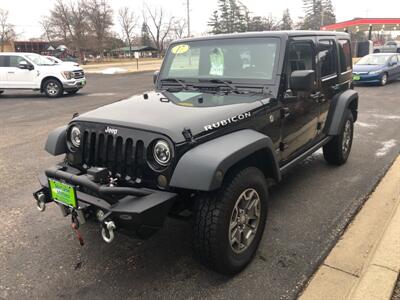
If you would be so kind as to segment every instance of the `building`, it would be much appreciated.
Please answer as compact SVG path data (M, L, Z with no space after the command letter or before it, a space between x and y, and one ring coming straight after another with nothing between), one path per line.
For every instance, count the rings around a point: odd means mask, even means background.
M4 52L27 52L36 53L40 54L47 51L47 50L50 45L48 42L42 41L12 41L5 43L3 49Z

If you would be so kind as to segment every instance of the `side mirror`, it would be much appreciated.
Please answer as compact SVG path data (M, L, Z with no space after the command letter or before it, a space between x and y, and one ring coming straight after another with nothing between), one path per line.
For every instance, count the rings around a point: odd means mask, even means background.
M153 75L153 84L156 84L159 73L159 71L155 71Z
M311 91L314 89L315 85L316 78L314 70L296 70L298 71L293 71L290 77L290 88L294 91Z
M22 69L33 70L33 66L26 61L24 60L22 61L18 64L18 68Z
M397 63L395 62L391 62L393 61L389 62L388 66L389 65L391 67L397 65Z

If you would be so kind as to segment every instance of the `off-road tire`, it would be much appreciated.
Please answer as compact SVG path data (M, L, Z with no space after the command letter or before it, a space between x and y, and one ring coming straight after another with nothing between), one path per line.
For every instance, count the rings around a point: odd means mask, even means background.
M199 261L211 269L220 273L228 275L233 275L243 270L252 259L257 249L263 234L267 215L267 208L268 190L266 181L263 173L258 169L254 167L248 167L230 175L225 179L222 188L217 192L211 192L204 195L196 200L194 213L193 236L194 239L193 244L195 256ZM259 222L254 234L252 240L242 252L236 253L231 245L230 238L230 229L232 214L238 200L241 195L248 189L254 189L258 194L260 201L260 213Z
M386 73L384 73L381 78L380 83L381 86L385 86L388 82L388 74Z
M0 90L0 95L4 93L4 91Z
M346 111L346 116L344 121L339 135L332 137L334 138L323 147L323 154L326 161L331 164L336 165L343 165L347 160L349 156L351 150L353 138L354 128L354 118L352 113L348 108ZM348 137L349 138L348 142L347 147L344 147L344 140L347 136L347 134L350 134ZM351 132L347 133L345 126L349 126Z
M55 79L49 79L45 81L43 85L43 90L47 97L51 98L55 98L60 97L63 95L63 87L60 81L59 81Z

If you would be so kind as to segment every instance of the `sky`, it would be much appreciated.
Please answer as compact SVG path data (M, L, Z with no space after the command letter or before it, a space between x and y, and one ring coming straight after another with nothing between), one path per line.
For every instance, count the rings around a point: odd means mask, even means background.
M0 0L0 8L9 10L10 20L14 25L20 39L39 38L42 32L39 22L44 16L48 15L55 1L53 0ZM378 6L378 1L374 0L332 0L337 18L338 22L352 19L356 17L400 17L400 5L399 0L380 0ZM279 1L265 0L241 0L242 3L248 7L251 12L258 15L267 16L272 15L275 19L280 19L284 9L289 8L292 18L296 21L299 17L303 15L303 0L283 0ZM171 16L182 17L186 17L186 0L108 0L115 11L124 6L130 6L138 15L142 15L142 8L144 3L150 6L163 6ZM193 34L200 34L208 31L207 22L212 13L217 7L217 0L190 0L191 12L191 25ZM119 27L115 25L114 30L118 31Z

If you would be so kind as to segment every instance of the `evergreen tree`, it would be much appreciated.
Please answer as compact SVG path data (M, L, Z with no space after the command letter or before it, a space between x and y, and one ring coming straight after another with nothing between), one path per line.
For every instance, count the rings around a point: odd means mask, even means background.
M143 22L141 30L141 42L142 46L152 46L152 43L148 29L148 26L146 22Z
M283 14L279 28L281 30L292 30L293 28L293 22L290 15L289 9L285 9L283 13Z
M211 28L211 33L217 34L220 33L225 33L242 32L247 31L248 27L247 22L248 15L246 7L241 4L238 0L218 0L218 10L213 12L213 14L208 23Z
M329 24L335 23L336 19L334 12L333 6L331 0L303 0L304 6L305 16L301 25L301 29L312 30L319 30L323 26Z
M222 33L221 23L220 22L220 18L217 10L216 9L213 13L213 14L208 23L208 26L212 28L211 31L212 34L218 34Z

